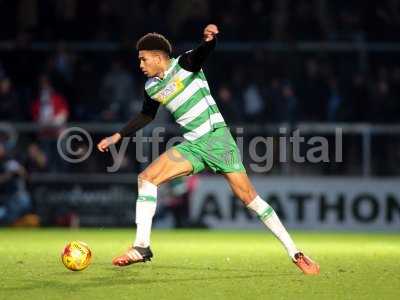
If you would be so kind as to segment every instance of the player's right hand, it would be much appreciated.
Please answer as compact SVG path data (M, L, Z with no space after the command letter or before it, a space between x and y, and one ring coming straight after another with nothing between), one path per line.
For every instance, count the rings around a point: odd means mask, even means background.
M97 145L98 150L102 152L108 151L110 146L117 143L121 138L121 134L117 133L113 135L105 138L100 141Z
M206 26L203 32L203 37L204 41L208 42L214 39L219 32L218 27L214 24L210 24Z

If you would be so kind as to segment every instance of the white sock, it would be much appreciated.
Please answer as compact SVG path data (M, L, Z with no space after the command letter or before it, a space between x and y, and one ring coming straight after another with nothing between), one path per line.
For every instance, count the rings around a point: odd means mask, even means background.
M136 225L137 223L136 237L133 246L146 247L150 246L150 237L151 233L152 219L154 215L156 210L157 192L157 186L147 181L142 180L142 184L138 189L138 196L136 204Z
M256 213L260 219L272 232L280 241L286 249L290 258L294 259L294 255L299 252L289 234L284 227L276 213L268 203L258 196L251 202L251 203L247 205L248 208Z

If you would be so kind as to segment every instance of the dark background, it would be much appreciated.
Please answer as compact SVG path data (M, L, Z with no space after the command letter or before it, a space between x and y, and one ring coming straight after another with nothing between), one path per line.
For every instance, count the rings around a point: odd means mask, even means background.
M86 0L0 0L0 122L6 122L14 128L19 138L11 143L8 131L1 130L0 143L3 148L0 172L5 173L8 160L17 160L27 171L26 183L28 187L43 184L42 175L51 176L68 175L60 181L70 185L74 174L106 174L106 166L111 165L111 157L95 152L81 164L69 164L61 160L57 152L56 142L61 130L72 124L78 123L90 133L95 143L105 136L112 134L142 108L144 76L139 72L134 46L137 39L146 33L155 31L165 35L172 41L175 57L201 42L203 28L210 23L216 23L220 30L217 47L204 68L214 97L224 117L232 128L243 127L245 148L254 136L271 136L277 141L280 136L279 127L286 127L289 133L298 128L309 128L302 134L307 138L317 135L326 137L330 142L334 141L334 129L343 129L343 162L315 163L297 163L290 157L288 162L278 162L279 144L274 144L275 162L272 169L263 175L291 175L393 177L400 175L400 63L400 44L398 40L400 25L400 0L367 1L297 1L283 0L265 1L257 0L245 1L175 0L171 1L129 0L102 1ZM147 164L136 162L134 146L130 146L119 173L134 174L141 171ZM155 124L166 128L165 140L180 133L167 113L160 111ZM12 183L0 182L0 194L18 186L14 178ZM59 109L66 114L60 122L56 120ZM75 147L84 149L89 145L79 142ZM44 106L46 97L50 97L52 105ZM251 160L245 152L243 159L247 165ZM307 152L307 146L302 144L301 153ZM49 118L48 123L42 121L45 115ZM144 134L151 135L151 126Z

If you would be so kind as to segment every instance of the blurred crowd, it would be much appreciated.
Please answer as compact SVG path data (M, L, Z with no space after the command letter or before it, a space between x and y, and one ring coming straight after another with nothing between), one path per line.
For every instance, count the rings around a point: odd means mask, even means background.
M106 166L112 165L111 157L95 153L80 164L67 164L57 153L57 138L69 122L126 122L131 116L140 111L142 105L144 76L139 72L133 44L142 34L155 31L166 35L174 44L174 56L188 50L183 44L200 42L202 28L209 22L217 24L221 32L219 42L239 45L243 42L283 42L289 46L301 41L350 42L362 43L375 42L397 42L400 25L400 0L365 1L291 0L240 0L222 1L200 0L115 0L111 1L101 0L0 0L0 122L34 122L40 129L27 136L21 136L17 146L9 142L0 130L0 224L29 224L36 227L39 219L31 214L33 205L29 194L30 174L41 172L104 172ZM299 122L333 122L385 124L399 123L400 107L400 56L397 52L327 51L296 51L295 47L283 52L254 48L250 51L228 51L218 48L209 59L205 67L211 90L225 118L230 125L256 125L288 123L294 126ZM378 136L372 137L372 175L399 175L400 147L399 137ZM344 164L312 165L316 174L361 174L361 139L346 135L344 139ZM187 214L187 190L181 191L182 183L176 181L171 188L171 201L165 205L173 210L176 227L184 226L181 216ZM136 163L133 153L129 152L123 159L119 172L139 172L144 166ZM69 47L72 42L89 42L95 49L79 50ZM158 117L158 123L172 123L171 117L161 112ZM284 172L282 166L278 163L271 172ZM108 50L107 45L120 45L118 49ZM307 172L307 165L302 164L301 173ZM87 144L78 145L84 154ZM46 48L47 43L58 46Z
M222 51L215 52L210 58L206 66L206 75L209 79L212 93L218 102L224 116L230 124L259 124L289 122L294 123L302 121L315 122L354 122L397 123L400 106L400 65L396 64L396 57L380 59L371 59L370 69L360 70L357 66L356 57L339 57L315 53L306 55L278 53L259 50L252 52L228 54ZM75 52L68 50L61 44L54 53L33 52L26 49L10 52L0 52L0 119L10 121L32 121L60 128L67 121L93 121L124 122L141 109L143 98L143 88L144 76L139 73L134 51L120 51L112 54ZM163 116L161 122L173 122L167 117Z
M273 0L269 1L255 0L233 0L226 2L206 0L173 0L169 1L153 0L99 0L18 0L12 1L0 0L0 23L2 29L0 36L2 40L13 39L20 30L29 30L35 40L47 41L63 39L68 40L120 41L120 40L136 38L146 31L156 31L166 34L179 41L196 39L204 23L213 22L219 24L224 34L224 38L232 41L243 40L353 40L362 37L369 41L391 41L396 40L400 24L400 5L398 0L367 1L355 0L346 1L310 0Z
M220 41L225 43L272 41L283 42L308 41L349 41L384 42L397 41L396 34L400 25L400 1L391 0L369 3L362 1L294 1L286 0L264 1L259 0L245 1L235 0L227 2L205 0L143 1L118 0L114 1L40 0L28 0L10 1L0 0L0 109L0 121L30 121L39 125L40 131L26 142L27 157L35 157L29 164L33 171L70 171L55 152L57 138L68 122L126 122L131 116L140 111L142 105L144 76L139 72L136 55L133 46L136 39L146 32L157 31L167 35L176 46L173 54L178 55L187 49L182 46L186 41L199 42L204 24L215 22L220 28ZM396 52L376 53L308 51L271 51L255 47L252 51L226 51L219 49L212 54L205 67L212 92L225 118L230 125L266 124L287 122L293 125L299 122L361 122L379 124L397 124L400 111L400 57ZM113 50L73 50L69 46L72 41L95 42L114 42L121 47ZM73 168L77 171L102 171L105 163L94 160ZM158 119L159 123L172 123L171 116L160 113ZM40 47L40 42L51 42L56 48ZM8 49L7 42L14 42L14 47ZM128 158L123 165L130 166Z
M259 0L222 2L205 0L143 1L100 1L30 0L8 1L0 0L0 24L4 22L0 36L0 41L15 41L15 49L0 48L0 119L14 121L56 122L60 127L64 121L124 121L140 109L143 92L142 85L144 78L138 71L135 53L132 46L137 38L148 31L157 31L165 34L178 46L184 41L200 41L202 27L210 21L218 24L221 31L220 40L224 42L269 41L358 41L396 41L400 20L400 1L389 0L372 3L361 1L263 1ZM207 75L211 80L211 87L229 123L268 123L305 121L334 122L338 121L386 123L395 122L400 108L397 100L400 90L400 55L390 54L381 56L370 54L361 64L359 53L325 52L278 52L255 49L251 52L215 52L207 65ZM114 51L73 51L67 48L70 41L119 42L122 48ZM40 41L59 43L55 51L32 49L32 43ZM176 56L187 49L175 49ZM245 109L237 112L238 107Z

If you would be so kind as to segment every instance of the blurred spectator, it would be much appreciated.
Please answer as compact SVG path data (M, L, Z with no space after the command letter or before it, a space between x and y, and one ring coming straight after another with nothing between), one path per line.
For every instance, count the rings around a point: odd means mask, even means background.
M32 143L28 145L27 152L24 163L24 165L28 173L37 172L43 172L47 171L48 165L48 158L47 158L45 153L41 150L39 145L36 143Z
M336 78L332 77L333 78L328 79L328 84L327 107L327 121L330 122L339 122L343 120L343 111L344 99L342 94L339 88L338 83Z
M174 221L174 228L193 227L204 227L204 224L191 224L189 217L189 203L192 194L196 189L198 185L198 176L194 175L195 176L184 177L180 177L175 179L171 181L167 184L168 195L165 206L171 213L173 217Z
M44 68L42 73L46 74L49 78L54 89L69 99L73 99L74 85L74 57L67 51L66 51L62 45L58 45L55 53L45 58Z
M37 99L32 103L32 116L33 120L38 122L42 127L43 130L49 129L49 130L53 131L53 129L59 130L64 125L67 120L69 113L67 102L65 98L54 90L49 78L47 75L41 75L39 79L39 95Z
M64 44L58 44L56 52L52 58L54 69L54 70L64 81L69 83L72 82L73 78L72 77L74 73L74 57L66 48Z
M33 93L34 85L38 72L39 66L38 55L31 50L32 36L29 32L20 32L17 36L15 41L16 45L14 50L5 54L4 66L18 94L22 108L29 107L29 101L31 100ZM29 110L23 112L25 118L29 118Z
M65 125L69 115L69 110L67 100L60 94L55 91L47 75L41 75L39 79L39 94L32 104L31 109L32 119L40 125L39 135L39 139L44 152L45 152L49 162L49 170L54 171L61 167L61 166L57 152L57 139Z
M21 113L20 108L19 100L12 86L10 79L5 77L1 78L0 74L0 120L17 121L23 119L23 117Z
M282 95L281 86L280 82L278 78L272 78L272 79L266 89L266 97L267 122L270 123L281 122L285 121L285 116L284 118L283 113L281 110L283 106L281 105L282 103Z
M398 115L396 111L396 100L393 96L390 89L388 82L384 80L378 80L373 87L370 105L369 106L369 121L372 121L374 123L389 123L394 122L398 119Z
M371 100L369 107L369 120L377 124L390 123L398 121L398 111L396 111L396 105L397 99L394 98L388 82L386 80L380 79L373 85ZM371 151L373 153L372 168L375 174L380 175L390 175L392 172L395 165L392 152L398 149L395 145L395 141L392 136L384 135L377 135L374 139L374 143L372 144Z
M121 61L117 59L112 60L111 70L106 75L103 81L100 91L100 98L104 104L104 108L102 114L102 118L105 120L119 120L129 118L131 114L131 110L130 107L134 98L134 81L132 76L124 67Z
M217 102L223 116L225 120L229 123L235 124L240 123L240 120L241 112L239 109L238 103L237 99L234 99L233 91L232 90L228 85L224 84L223 84L218 88L217 93Z
M353 75L350 86L348 89L348 96L349 101L347 109L348 109L348 114L346 120L356 122L366 122L368 119L369 95L367 80L364 74L357 73Z
M98 72L96 72L94 65L90 62L86 60L82 59L81 63L77 64L76 72L74 75L74 95L76 98L73 106L71 106L72 111L71 112L73 116L74 120L81 121L95 120L99 119L99 115L102 109L98 99L98 90L101 80L102 75Z
M0 225L11 225L24 215L28 213L31 209L31 200L26 188L26 182L25 182L27 174L23 166L17 161L8 157L5 146L0 143Z
M297 112L298 100L296 96L293 88L290 82L284 82L282 88L282 100L280 104L277 106L281 109L279 114L284 122L288 122L292 124L296 122L297 120Z
M299 92L299 99L300 117L302 121L322 121L326 119L326 85L322 77L319 63L313 57L305 61L305 72L304 76L297 81L298 85L297 89Z
M297 120L297 112L298 100L293 87L291 83L287 80L280 82L278 78L273 78L268 86L266 94L268 123L275 123L288 122L294 124Z
M244 101L244 110L246 121L252 123L256 123L262 120L264 113L265 109L265 105L261 91L259 87L256 83L252 82L245 88L243 95Z

